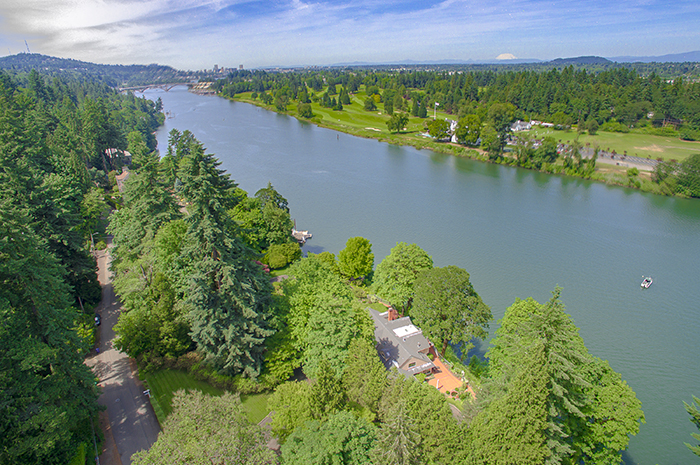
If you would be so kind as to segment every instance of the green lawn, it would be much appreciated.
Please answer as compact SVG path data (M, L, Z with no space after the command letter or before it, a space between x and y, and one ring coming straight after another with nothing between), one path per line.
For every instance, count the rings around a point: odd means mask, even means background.
M390 118L383 113L383 104L378 104L378 110L370 112L364 110L363 102L367 98L363 89L351 95L352 105L344 105L342 112L322 107L317 103L311 104L314 115L310 122L343 132L359 136L378 139L389 143L413 145L419 148L430 148L441 152L452 153L449 149L453 147L448 144L437 144L419 134L425 131L424 123L431 120L435 112L429 111L426 119L410 116L406 131L397 134L389 132L386 123ZM628 155L655 159L660 158L680 161L692 154L700 152L700 142L683 141L677 138L650 135L633 132L627 134L600 132L593 136L586 134L580 135L580 141L584 144L599 145L603 150L611 149L622 155L626 150ZM576 130L556 131L550 128L537 128L529 132L533 134L550 135L563 142L574 140L577 135ZM250 92L236 95L235 99L252 103L275 111L274 106L264 106L260 100L252 100ZM287 107L287 113L296 117L297 102L292 102ZM438 111L437 118L457 119L457 116Z
M217 396L222 395L225 391L212 386L205 382L197 380L187 372L178 370L164 369L145 376L146 383L151 392L151 402L161 425L172 410L171 402L175 392L181 389L190 390L196 389L210 395ZM267 406L267 400L271 394L267 393L241 396L242 405L247 414L250 421L257 423L269 413Z
M259 393L261 394L243 395L241 397L242 406L247 413L249 421L258 424L270 411L267 405L268 400L272 394L270 393Z
M604 150L614 150L621 155L626 151L628 155L656 159L660 157L666 160L675 160L680 161L695 153L700 153L700 142L684 141L677 138L651 135L632 132L628 133L613 133L600 131L595 135L584 134L579 137L579 141L583 144L590 143L592 147L596 144ZM573 130L565 131L559 131L548 128L536 128L528 133L540 136L548 135L564 142L576 140L577 133Z
M369 138L380 138L389 142L404 143L410 143L409 140L421 140L426 142L430 141L419 134L424 131L424 123L432 119L434 113L430 112L430 118L425 119L409 116L409 122L405 131L398 134L390 133L387 127L388 116L383 113L383 103L377 104L378 110L372 112L364 110L364 102L366 95L364 91L359 91L351 96L352 105L344 105L343 111L336 111L329 108L325 108L316 103L311 104L314 115L311 122L343 132ZM275 111L274 106L264 106L260 100L253 100L250 93L242 93L236 95L235 99L252 103ZM296 115L297 102L292 102L287 106L288 114ZM456 118L456 116L437 111L438 118Z

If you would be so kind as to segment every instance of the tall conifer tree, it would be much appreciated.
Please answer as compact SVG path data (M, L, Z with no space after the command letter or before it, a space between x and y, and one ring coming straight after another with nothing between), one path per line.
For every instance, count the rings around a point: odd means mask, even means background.
M186 220L188 226L185 253L191 264L191 277L187 300L192 328L192 337L199 349L216 368L227 374L243 373L248 376L254 377L258 375L262 364L265 338L272 334L268 321L271 298L271 286L261 267L252 261L252 252L240 241L238 226L228 213L235 205L234 189L236 185L219 167L220 163L212 154L206 154L201 144L194 139L189 148L189 155L183 160L178 175L183 184L180 192L188 203L189 213Z

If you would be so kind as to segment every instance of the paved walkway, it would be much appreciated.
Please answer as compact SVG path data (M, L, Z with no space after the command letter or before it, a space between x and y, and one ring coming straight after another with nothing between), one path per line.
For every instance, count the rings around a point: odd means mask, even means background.
M100 380L99 385L103 390L98 402L107 407L100 420L106 439L100 458L100 465L131 465L131 456L136 452L148 448L156 441L160 428L151 406L143 392L144 388L138 379L135 363L125 355L112 347L114 335L113 327L117 321L121 306L115 295L109 270L110 260L109 252L105 251L98 254L99 281L102 286L102 301L96 310L101 316L99 353L87 359L86 364L91 367Z

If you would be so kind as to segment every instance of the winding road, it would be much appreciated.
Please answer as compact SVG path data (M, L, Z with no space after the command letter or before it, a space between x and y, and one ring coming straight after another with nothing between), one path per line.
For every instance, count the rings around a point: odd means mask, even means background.
M114 335L113 327L116 323L121 307L111 282L112 278L109 268L111 260L108 250L98 252L98 273L99 281L102 286L102 301L96 310L101 317L99 352L87 359L86 363L99 378L102 392L98 402L107 408L101 415L100 423L105 436L105 441L99 460L99 465L131 465L131 456L136 452L149 448L156 441L160 428L149 401L143 392L144 388L138 378L135 362L111 346Z

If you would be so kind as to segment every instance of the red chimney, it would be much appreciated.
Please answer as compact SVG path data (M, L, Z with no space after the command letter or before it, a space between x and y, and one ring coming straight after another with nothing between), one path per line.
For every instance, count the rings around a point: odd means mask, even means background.
M398 318L398 313L393 307L389 307L388 314L388 321L392 321Z

